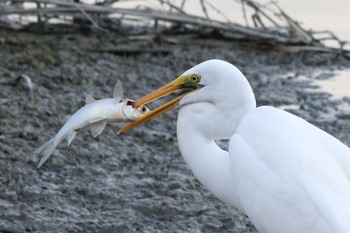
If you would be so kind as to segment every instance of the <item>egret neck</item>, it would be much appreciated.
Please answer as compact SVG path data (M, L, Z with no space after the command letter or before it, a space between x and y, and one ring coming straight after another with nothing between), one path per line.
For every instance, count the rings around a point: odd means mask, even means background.
M232 204L238 209L242 210L241 204L235 188L230 170L229 153L223 150L215 143L214 138L212 138L205 133L206 129L201 123L202 111L194 111L194 109L206 109L211 108L210 103L196 103L193 104L182 106L179 111L177 126L177 132L179 148L184 159L192 171L195 177L211 192L223 202Z

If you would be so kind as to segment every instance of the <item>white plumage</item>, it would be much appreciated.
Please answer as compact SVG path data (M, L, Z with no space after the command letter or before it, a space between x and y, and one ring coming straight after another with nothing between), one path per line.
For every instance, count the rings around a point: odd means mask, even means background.
M185 78L196 74L200 79L195 91L190 92L181 99L177 127L178 142L182 155L198 180L211 192L223 201L234 206L247 214L260 233L350 233L350 149L334 137L292 114L272 107L265 106L256 108L254 95L248 82L238 69L229 63L219 60L209 60L190 69L173 82L181 83L178 89L191 86ZM218 148L214 139L230 139L228 152ZM141 99L139 103L148 102Z

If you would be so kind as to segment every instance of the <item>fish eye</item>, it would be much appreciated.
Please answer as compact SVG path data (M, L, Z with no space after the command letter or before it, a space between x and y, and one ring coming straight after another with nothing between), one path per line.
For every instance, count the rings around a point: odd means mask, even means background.
M199 81L199 76L195 74L194 73L191 77L191 81L195 83Z
M146 113L147 111L147 109L144 105L143 108L142 106L140 110L141 112L142 113Z

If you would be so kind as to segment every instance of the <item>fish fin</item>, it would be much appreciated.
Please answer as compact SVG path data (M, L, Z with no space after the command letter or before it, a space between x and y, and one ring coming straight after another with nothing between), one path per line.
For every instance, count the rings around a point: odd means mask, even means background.
M99 123L93 124L91 125L91 129L93 137L96 137L102 133L107 123L108 122L104 121Z
M68 146L69 146L76 135L77 133L77 131L73 130L68 133L66 138L68 142Z
M86 105L91 103L97 100L93 97L87 94L85 98L85 101Z
M122 84L118 79L117 83L114 88L113 97L118 103L123 97L123 91L124 93L123 89Z
M97 124L101 122L102 121L106 120L106 118L104 117L99 117L101 118L97 118L89 121L90 124Z
M39 162L37 166L37 168L40 168L45 162L49 157L55 149L57 145L55 143L55 137L53 138L41 146L36 150L33 152L36 154L44 155Z

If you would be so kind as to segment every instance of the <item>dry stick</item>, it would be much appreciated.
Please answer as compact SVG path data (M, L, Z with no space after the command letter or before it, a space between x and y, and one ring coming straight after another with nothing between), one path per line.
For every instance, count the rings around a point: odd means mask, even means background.
M45 20L45 22L48 22L49 19L47 15L43 15L43 16ZM47 5L47 3L43 3L45 9L46 8L47 8L48 3Z
M333 32L327 30L325 31L314 31L310 32L314 35L317 34L326 34L330 37L326 38L316 38L321 41L329 40L333 40L337 41L340 47L341 48L345 46L347 42L343 41L336 36Z
M122 15L129 15L147 18L149 19L160 20L179 23L190 24L207 27L215 29L225 30L231 32L241 33L251 39L272 39L279 42L286 43L301 43L305 42L304 37L299 38L301 39L293 38L289 38L286 36L275 35L261 30L247 28L233 23L227 24L217 21L211 20L209 23L205 18L193 16L185 14L173 14L158 12L154 10L146 11L126 9L115 8L111 8L100 6L95 6L83 4L77 4L86 11L92 12L108 14L115 13ZM70 2L54 0L28 0L25 2L41 2L73 7L74 5ZM268 14L262 13L266 18L267 15ZM21 13L30 13L28 11ZM67 11L67 8L64 10ZM24 2L23 0L20 2ZM262 12L261 10L258 11Z
M92 23L94 27L98 29L104 31L108 31L98 25L90 16L90 15L85 12L85 10L81 9L76 3L74 4L77 9Z
M209 16L205 5L204 0L199 0L200 4L201 4L202 10L205 15L207 19L207 20L211 21Z
M306 41L310 43L315 42L317 41L312 37L313 36L304 29L295 21L280 8L277 4L273 2L273 3L279 10L282 17L285 18L285 19L290 27L292 29L296 32L299 37Z
M3 27L8 28L13 30L17 30L21 29L21 26L16 22L15 22L12 20L5 18L1 18L0 21L0 27Z
M310 42L308 43L314 43L318 41L312 36L318 32L308 32L303 28L288 15L275 3L277 2L270 2L278 8L281 13L282 17L286 20L290 27L292 29L301 37L308 41ZM339 51L341 54L343 50L344 51L343 47L345 46L345 42L340 40L336 35L329 31L324 31L320 33L322 33L324 32L329 34L331 37L330 39L336 40L338 42L339 46ZM323 40L322 38L320 39L317 40L319 41ZM318 45L321 43L317 43ZM348 52L350 51L346 51L344 52Z
M310 51L321 52L333 52L331 53L339 52L339 49L320 46L299 46L281 45L279 46L274 46L274 49L279 51L290 52ZM350 50L343 50L343 52L350 53Z
M246 2L248 6L252 7L255 11L261 14L267 19L274 25L278 28L282 27L266 13L254 2L250 0L241 0ZM277 7L277 4L276 5Z
M244 19L247 27L249 27L249 24L246 13L245 2L244 0L240 0L242 8L243 16Z
M38 13L37 15L38 23L42 23L41 15ZM41 4L40 3L36 3L38 9L42 8L41 7Z
M46 13L59 15L70 15L83 12L70 9L69 7L76 8L73 4L77 4L82 9L87 12L107 14L116 13L122 16L134 16L144 18L178 23L189 24L228 31L229 32L240 33L250 39L272 39L279 42L288 44L289 43L294 43L298 42L305 43L305 39L309 44L313 44L317 42L312 36L312 34L307 32L290 17L273 1L271 3L280 10L280 13L292 29L299 35L300 39L277 35L256 29L255 30L232 23L225 23L213 20L209 22L204 18L186 14L185 13L179 14L170 14L167 12L161 12L154 10L145 11L128 9L122 9L88 5L79 3L74 3L66 1L50 0L13 0L19 2L29 2L51 4L65 6L65 8L56 7L55 9L44 9L36 10L22 9L18 10L3 8L0 13L5 14L31 14ZM259 10L258 11L280 29L282 28L261 9L261 7L251 0L235 0L240 2L244 1L251 4L249 6ZM339 40L335 35L334 39L338 41L341 46L337 51L341 53L345 52L349 53L350 51L346 50L342 50L345 42ZM180 10L184 8L185 0L183 0ZM276 12L271 10L272 14ZM322 43L320 48L323 48ZM343 53L346 57L348 55Z
M165 2L164 0L160 0L158 1L162 4L165 4L169 6L171 8L169 9L174 9L179 12L185 14L185 12L181 7L177 7L177 6L173 4L168 1Z
M92 52L109 53L110 53L118 55L136 55L145 53L158 54L168 54L172 52L170 50L162 49L149 49L135 48L137 49L129 48L110 48L108 49L88 49L84 51Z
M309 42L312 42L316 40L304 29L297 23L286 14L285 12L281 11L281 14L285 19L289 25L291 29L293 29L300 37Z
M187 0L183 0L180 6L180 9L183 10L184 9L184 5L186 1Z
M29 2L42 2L54 4L64 6L69 6L73 7L74 3L73 3L65 1L55 0L14 0L12 1ZM261 10L260 10L258 6L251 1L248 1L252 4L248 6L254 7L253 6L258 10L267 18L273 23L276 25L279 25L273 21L268 15ZM165 3L177 10L179 11L183 11L181 13L185 14L186 13L184 11L177 7L167 1ZM102 6L93 6L85 4L81 4L81 3L78 5L81 5L85 7L90 7L88 6L95 7L104 7ZM202 4L204 4L203 0L200 0L201 3L204 8L203 8L205 13L206 11L206 9L204 5ZM165 2L164 1L165 0L159 0L161 2ZM204 18L198 17L195 18L199 18L203 19ZM243 0L241 1L246 1L247 3L247 0ZM189 15L186 14L188 17ZM79 3L75 3L76 4L77 4ZM114 7L113 9L115 9Z
M222 12L212 4L210 2L206 2L206 3L208 6L219 14L223 16L225 19L227 23L233 24L233 22Z
M255 27L259 27L259 23L262 28L266 28L266 27L260 17L257 11L256 13L251 16L252 19L254 23Z
M289 37L268 33L268 32L256 29L252 29L232 23L229 24L214 20L208 22L205 18L183 14L174 14L165 13L153 10L130 9L118 8L112 8L100 6L95 6L75 3L87 12L92 13L109 14L114 13L122 15L128 15L141 17L156 20L161 20L169 22L189 24L221 30L225 30L229 32L240 33L251 39L259 39L274 40L283 43L302 43L301 39L293 38L287 38ZM71 8L66 7L60 8L59 7L36 10L30 9L5 9L1 12L4 14L36 14L38 11L42 13L60 13L64 14L71 13L77 13L77 10L72 3L60 1L48 0L29 0L26 2L43 2L66 6L71 6Z

